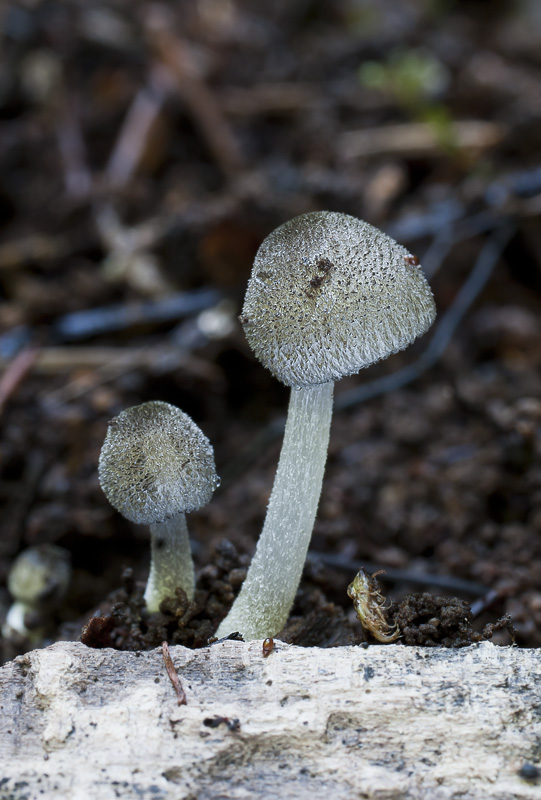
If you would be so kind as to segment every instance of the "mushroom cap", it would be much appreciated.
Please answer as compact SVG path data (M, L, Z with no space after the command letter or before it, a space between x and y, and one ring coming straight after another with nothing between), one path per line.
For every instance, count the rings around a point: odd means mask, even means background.
M24 549L14 561L9 573L7 583L9 591L15 600L28 606L39 607L52 606L66 594L71 577L70 555L68 551L52 544L45 543Z
M435 306L431 290L415 257L404 247L372 225L346 214L322 211L303 214L281 225L264 240L256 255L240 319L249 343L258 359L280 380L288 386L300 387L332 381L351 374L404 348L429 328L435 317Z
M110 421L105 440L100 454L98 471L101 487L112 506L132 522L146 524L162 522L182 512L192 511L208 503L219 482L216 472L212 445L192 419L175 406L159 401L151 401L127 409Z

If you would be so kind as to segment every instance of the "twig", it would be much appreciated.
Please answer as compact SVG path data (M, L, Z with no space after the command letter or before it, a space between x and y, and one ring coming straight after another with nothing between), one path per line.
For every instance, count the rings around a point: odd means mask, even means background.
M94 217L97 230L107 255L102 265L103 272L110 280L125 280L138 290L151 295L163 295L172 291L171 285L162 273L158 261L150 251L166 233L172 222L171 216L167 215L151 218L136 226L125 227L111 203L103 202L94 207Z
M66 341L84 340L91 337L140 325L160 324L169 321L175 321L198 313L215 305L221 298L220 293L212 289L200 289L180 293L157 300L131 304L122 304L79 311L65 315L58 319L55 325L55 332Z
M72 197L79 199L87 197L92 189L92 176L87 165L86 149L74 101L67 99L59 104L56 130L58 144L64 167L64 180L67 193Z
M414 156L433 157L446 154L447 150L438 139L436 131L428 123L414 122L346 132L341 135L339 141L339 148L346 160L384 156ZM450 127L450 134L456 149L474 151L484 150L501 142L506 132L502 125L481 120L455 121Z
M64 404L82 396L99 386L131 372L147 372L153 376L183 370L206 381L218 381L222 376L220 369L207 360L199 359L182 351L177 347L159 345L143 349L136 347L123 348L87 347L45 348L41 351L35 364L35 372L43 374L60 374L74 370L86 369L92 373L92 379L87 382L76 379L53 391L44 392L40 397L43 402L51 404Z
M509 199L516 198L531 198L537 196L541 193L541 167L524 170L518 170L505 174L490 183L485 192L485 200L489 206L503 207Z
M226 641L244 641L244 640L240 632L234 631L226 636L218 639L212 636L208 641L206 647L210 647L215 645L220 644Z
M167 643L165 640L162 644L162 651L165 667L178 698L178 705L187 705L187 700L185 692L181 684L173 663Z
M423 270L429 279L434 276L453 247L460 242L470 239L482 234L493 231L509 222L509 218L499 213L496 214L490 211L483 211L474 215L443 226L440 231L436 233L432 242L423 256L422 261Z
M439 237L444 231L453 230L453 244L476 235L492 231L505 221L505 216L510 217L528 216L535 212L539 214L539 209L528 204L527 200L538 201L541 195L541 168L531 171L521 171L504 175L489 184L485 191L485 201L489 207L474 215L466 216L466 210L463 204L453 197L430 205L425 212L408 214L392 222L385 227L385 231L398 241L408 243L428 237ZM422 260L423 267L429 278L431 273L427 253Z
M339 396L335 405L337 409L345 409L390 391L403 387L416 379L438 361L446 349L461 320L485 286L503 251L515 232L516 226L514 222L508 221L494 232L483 248L471 273L461 288L449 309L442 317L428 346L415 362L398 371L361 385Z
M194 370L193 374L214 378L222 372L206 360L195 358L175 346L163 345L155 345L148 347L46 347L40 350L35 363L35 371L40 374L57 374L76 369L101 369L115 374L121 366L130 366L134 369L160 373L164 370L184 368ZM5 367L9 361L0 360L0 368Z
M135 96L122 124L118 137L108 162L105 173L107 180L112 187L118 189L126 185L136 172L143 158L156 123L165 102L169 88L168 83L164 78L163 70L155 69L151 72L148 84L139 90Z
M455 198L451 197L439 202L430 204L427 210L421 213L409 213L385 226L385 232L398 241L404 243L410 243L426 237L437 236L441 230L464 218L466 211L465 206Z
M486 591L484 595L471 604L471 610L473 618L475 618L479 616L497 602L506 598L509 594L509 590L503 589L493 589Z
M262 114L297 112L305 112L307 108L316 103L318 96L313 84L306 82L277 82L275 83L259 83L253 87L229 88L221 95L220 104L226 113L237 116L250 116Z
M443 227L434 237L431 243L425 252L421 260L423 271L429 280L434 277L446 258L453 248L456 242L454 226L451 224Z
M24 266L28 263L41 263L61 258L69 254L72 244L64 237L52 237L34 234L0 245L0 271L16 270Z
M153 45L160 59L176 78L177 91L184 101L206 140L210 150L227 179L236 179L244 167L244 160L234 135L226 119L208 86L198 75L193 63L188 44L173 30L171 17L166 7L154 4L147 16L147 28Z
M98 233L106 250L125 250L132 253L138 251L147 250L159 243L162 238L174 225L178 225L178 218L173 215L161 215L147 219L137 225L125 226L111 203L105 202L96 205L94 209L94 217Z
M0 413L2 412L8 400L15 392L26 376L32 369L36 362L40 353L40 348L35 345L29 345L22 350L8 363L4 372L0 378Z
M487 595L487 589L484 585L447 575L432 574L391 568L386 566L377 565L370 562L354 560L345 556L322 553L310 549L308 553L309 558L319 561L327 565L346 571L351 574L365 569L368 573L384 572L384 580L393 583L403 582L420 586L434 586L447 590L476 597Z

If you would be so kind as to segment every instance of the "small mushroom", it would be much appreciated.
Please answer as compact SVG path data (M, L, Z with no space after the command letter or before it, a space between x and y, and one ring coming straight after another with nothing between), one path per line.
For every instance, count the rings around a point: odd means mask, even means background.
M276 636L287 620L301 577L319 500L327 453L335 381L403 349L430 327L436 315L432 293L416 258L387 235L363 221L338 212L313 212L294 218L279 227L264 240L256 256L240 319L249 343L257 357L278 379L292 388L282 450L261 536L240 594L216 632L219 638L239 630L246 640Z
M193 599L195 578L185 514L207 504L219 482L215 468L213 449L207 438L189 416L174 406L160 401L152 401L126 409L110 422L99 460L99 478L101 486L111 505L130 521L140 524L149 524L151 535L151 568L144 597L150 612L159 610L160 603L167 597L174 596L177 586L184 590L189 599Z
M14 601L7 614L3 630L4 635L8 635L12 632L18 633L31 641L38 641L45 633L52 613L62 601L69 587L72 572L70 562L70 555L68 551L55 545L46 543L27 548L20 553L13 563L8 575L7 586Z

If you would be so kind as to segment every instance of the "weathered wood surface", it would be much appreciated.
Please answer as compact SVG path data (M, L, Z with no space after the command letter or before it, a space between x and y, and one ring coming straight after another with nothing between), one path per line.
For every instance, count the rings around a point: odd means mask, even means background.
M496 647L487 643L459 650L374 646L368 648L304 649L279 643L268 658L263 658L261 643L225 642L200 651L171 647L171 654L187 696L187 706L179 706L159 649L145 654L90 649L79 643L59 643L16 659L0 670L2 724L0 731L0 800L137 798L199 800L226 798L360 798L428 800L541 799L541 785L523 779L518 772L525 763L538 764L541 758L541 651ZM240 729L204 724L216 716L239 720Z

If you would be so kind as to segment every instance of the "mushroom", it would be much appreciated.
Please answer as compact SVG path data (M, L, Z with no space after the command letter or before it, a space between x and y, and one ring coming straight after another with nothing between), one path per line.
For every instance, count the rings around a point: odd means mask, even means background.
M185 514L207 504L219 482L215 468L213 449L207 438L189 416L173 405L159 401L151 401L127 409L110 421L99 459L99 478L101 486L110 504L126 518L134 523L150 525L151 539L151 568L144 597L150 612L159 610L160 603L167 597L174 596L177 587L183 589L189 599L193 599L195 578Z
M257 357L278 379L292 388L282 449L264 524L245 582L227 617L221 623L216 634L220 637L239 630L245 639L276 636L287 620L301 577L316 514L326 460L332 410L334 382L406 347L429 328L436 316L432 293L415 256L377 228L346 214L323 211L304 214L281 225L262 242L255 259L240 319L249 343Z
M7 614L3 630L5 637L15 632L34 642L39 640L46 632L51 615L63 599L69 587L72 572L69 551L52 544L46 543L27 548L20 553L13 563L8 575L7 586L14 601Z

